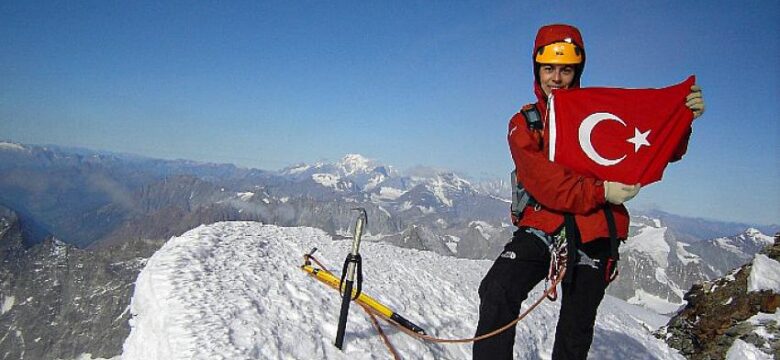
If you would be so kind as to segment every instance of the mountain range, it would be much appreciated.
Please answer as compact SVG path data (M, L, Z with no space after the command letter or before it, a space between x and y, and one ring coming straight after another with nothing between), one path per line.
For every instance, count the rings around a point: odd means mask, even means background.
M135 277L147 260L165 241L200 225L229 220L246 220L282 226L308 226L320 229L337 239L352 237L356 207L366 208L369 220L364 240L470 259L494 259L515 230L508 222L509 188L504 180L473 181L452 172L420 168L406 174L353 153L334 163L297 164L278 171L246 169L227 164L206 164L183 160L163 160L87 150L0 142L0 202L5 208L2 218L6 225L0 243L3 256L0 301L4 308L0 320L9 333L0 335L0 353L7 349L26 349L28 355L44 349L58 349L50 355L67 358L89 351L109 357L129 332L127 306ZM730 223L687 218L657 211L633 211L630 237L621 249L621 276L609 287L609 293L631 303L642 305L660 314L671 314L686 304L684 293L694 284L713 279L747 262L772 239L764 234L776 232L780 227ZM26 341L21 348L15 331L25 334L40 332L46 334L37 342ZM40 329L38 314L49 313L49 333ZM71 343L60 334L81 334L87 341ZM85 315L99 307L102 316Z

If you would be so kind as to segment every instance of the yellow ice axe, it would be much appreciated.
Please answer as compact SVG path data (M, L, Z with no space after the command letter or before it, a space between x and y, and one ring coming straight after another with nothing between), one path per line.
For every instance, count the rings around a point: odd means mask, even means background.
M426 334L424 330L415 324L400 315L378 301L362 292L355 300L354 297L357 291L353 289L352 294L352 298L359 303L375 310L380 314L385 317L392 320L406 328L414 332L422 334ZM327 270L317 269L310 265L306 264L300 267L301 269L307 272L313 277L331 287L334 289L339 290L339 283L340 279Z

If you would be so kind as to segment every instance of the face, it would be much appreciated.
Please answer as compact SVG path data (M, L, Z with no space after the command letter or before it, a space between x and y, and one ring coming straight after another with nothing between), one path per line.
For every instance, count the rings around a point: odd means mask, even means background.
M554 64L541 64L539 71L539 79L541 87L545 94L545 95L549 96L552 90L561 88L565 89L570 87L574 81L575 73L575 69L574 65Z

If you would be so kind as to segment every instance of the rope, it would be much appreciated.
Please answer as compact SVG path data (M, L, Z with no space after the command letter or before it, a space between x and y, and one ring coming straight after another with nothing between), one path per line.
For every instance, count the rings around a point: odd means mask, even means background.
M548 247L551 255L550 265L547 276L545 280L545 290L549 289L547 285L551 282L555 283L558 278L562 278L564 274L560 271L566 267L559 264L567 264L568 258L568 247L564 237L560 237ZM558 296L557 291L557 286L553 285L551 290L547 296L548 299L552 301L556 301Z
M400 355L399 355L387 336L382 329L376 318L375 314L374 314L369 307L362 304L360 304L364 311L368 314L371 321L377 331L382 339L384 343L392 355L394 360L401 360Z
M563 279L566 269L564 264L559 269L560 276L557 278L552 287L547 290L527 309L515 319L503 326L489 333L470 338L454 339L447 339L416 333L402 326L391 319L383 317L383 319L398 329L410 336L426 341L438 343L467 343L479 341L495 336L514 326L524 318L542 302L549 294L553 292L555 288ZM374 310L369 308L368 311L379 314Z
M565 256L557 256L561 260L557 269L557 276L555 276L552 286L546 289L540 297L515 319L503 326L489 333L470 338L450 339L440 338L428 335L420 334L406 328L395 321L384 316L374 309L361 304L361 307L368 313L389 350L393 355L395 359L399 359L398 354L377 323L375 317L377 315L399 330L408 335L422 340L437 343L467 343L479 341L495 336L514 326L523 319L540 304L545 298L549 298L551 294L555 294L557 286L561 283L565 276L566 272L566 265ZM310 260L314 262L324 271L329 271L326 267L311 254L304 254L305 264L310 264Z
M392 344L387 336L382 329L374 313L371 308L363 304L358 303L361 307L366 313L369 317L374 327L384 343L388 350L392 355L394 360L401 360L400 356L395 348ZM318 260L311 254L304 254L304 260L307 265L312 261L318 265L323 271L330 272L325 265ZM383 318L385 317L378 314Z

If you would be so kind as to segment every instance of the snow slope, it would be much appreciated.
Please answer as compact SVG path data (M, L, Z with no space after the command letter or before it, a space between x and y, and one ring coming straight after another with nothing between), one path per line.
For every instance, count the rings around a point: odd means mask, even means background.
M131 332L124 345L123 359L386 359L391 357L359 306L351 306L343 352L332 345L335 338L340 299L335 291L318 282L299 269L303 254L315 246L321 249L315 254L331 268L339 268L350 247L351 240L335 240L320 230L309 228L285 228L250 222L225 222L199 227L169 241L151 257L138 278L131 306ZM449 338L472 337L477 321L478 305L477 286L492 262L460 259L368 241L361 246L364 262L364 291L434 335ZM591 359L677 359L682 357L649 333L666 320L608 295L600 308ZM546 301L518 326L515 359L549 359L559 304ZM471 345L441 345L420 342L383 324L383 328L404 359L466 359L471 357ZM530 296L534 300L543 290L539 286Z

